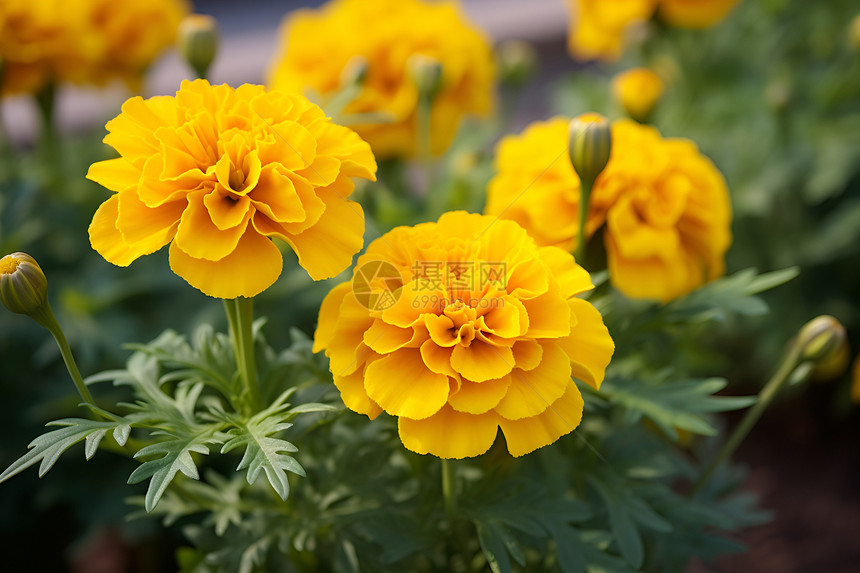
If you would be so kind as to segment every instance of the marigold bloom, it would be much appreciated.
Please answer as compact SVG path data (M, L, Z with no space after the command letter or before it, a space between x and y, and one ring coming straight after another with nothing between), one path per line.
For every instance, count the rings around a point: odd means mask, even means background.
M597 309L577 295L593 288L587 273L564 250L538 246L516 223L461 211L444 214L438 222L396 228L371 244L356 268L384 261L396 267L401 276L392 304L367 308L353 292L352 282L336 286L323 301L313 351L325 349L336 384L347 407L373 419L383 411L398 417L399 436L407 449L444 458L460 458L480 455L489 449L501 427L512 455L519 456L551 443L577 427L584 403L571 375L598 389L615 347Z
M330 123L322 110L301 95L267 91L261 86L211 86L206 80L184 81L175 97L131 98L122 106L122 113L107 124L108 134L103 141L118 151L120 158L94 163L86 176L116 193L97 210L89 230L92 246L109 262L123 266L170 243L170 265L174 272L207 295L220 298L251 297L266 289L279 277L282 267L281 253L269 238L285 240L299 256L299 262L315 280L332 277L347 267L363 243L364 217L360 205L347 199L354 187L351 176L374 180L376 164L368 144L350 129Z
M570 9L571 19L568 41L568 48L571 55L578 60L587 60L598 59L610 61L617 60L623 52L626 35L634 24L649 20L653 14L658 0L567 0Z
M630 117L640 122L645 122L652 112L665 90L665 85L661 78L653 71L647 68L634 68L618 74L612 79L612 93L616 100Z
M148 0L144 2L117 2L113 0L76 0L72 2L60 0L4 0L0 6L0 58L5 66L2 90L3 95L35 92L48 83L64 81L101 84L113 78L120 78L134 89L138 86L142 72L163 50L174 42L179 21L189 11L186 0Z
M731 11L740 0L660 0L658 15L663 21L672 26L686 28L706 28L716 25Z
M730 228L731 213L727 187L720 173L691 141L680 139L663 139L656 129L627 120L618 120L612 124L612 148L610 161L593 186L586 228L589 237L605 224L604 234L611 282L627 296L669 301L724 273L724 255L731 241ZM576 246L580 183L566 156L568 118L557 118L549 121L532 124L519 136L508 136L499 144L495 166L498 172L489 184L486 213L517 221L524 226L540 245L556 245L570 250Z
M269 84L274 88L292 91L313 91L326 97L342 88L341 73L358 56L367 62L367 72L359 94L344 110L345 114L381 113L391 117L391 122L353 125L354 129L370 144L378 156L402 156L416 154L416 111L418 92L410 75L409 60L417 54L433 58L442 65L442 88L433 100L430 124L430 150L437 154L445 150L455 135L462 117L468 114L485 115L491 111L493 104L494 65L489 40L468 22L454 2L429 3L418 0L334 0L319 10L299 10L286 19L281 33L282 45L270 71Z

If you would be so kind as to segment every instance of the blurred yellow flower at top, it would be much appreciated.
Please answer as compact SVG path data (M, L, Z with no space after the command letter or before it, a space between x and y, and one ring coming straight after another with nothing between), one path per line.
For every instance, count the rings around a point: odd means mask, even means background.
M430 123L430 149L435 154L444 153L457 131L462 117L468 114L486 115L492 110L495 72L490 43L484 34L469 23L454 2L426 2L419 0L333 0L319 10L300 10L286 18L282 31L282 45L270 71L269 87L310 94L315 91L326 99L343 88L341 79L346 68L361 57L367 66L358 96L343 110L345 114L385 114L389 120L384 123L377 120L351 126L372 145L377 156L408 156L417 153L416 110L419 94L410 73L410 61L416 54L432 58L442 65L442 85L433 102Z
M184 81L175 97L131 98L123 105L121 114L108 123L106 141L121 157L92 164L86 177L116 193L97 210L89 230L92 247L111 263L125 267L136 259L170 244L170 264L173 271L205 294L219 298L252 297L269 287L281 274L282 258L271 237L288 242L311 277L316 280L334 276L346 268L363 243L364 217L360 205L348 199L354 187L351 176L375 180L376 164L368 144L352 131L329 121L322 110L301 95L267 91L261 86L211 86L206 80Z
M174 42L179 21L188 12L189 6L185 0L148 0L144 2L118 2L114 0L4 0L0 5L0 58L4 63L2 95L36 92L49 83L67 82L101 84L118 77L137 90L142 72L163 50Z
M501 428L511 455L520 456L552 443L575 428L582 418L583 400L572 376L598 389L615 348L600 314L591 303L576 296L593 288L589 276L568 253L553 247L539 247L515 222L460 211L447 213L436 222L396 228L371 244L357 262L356 280L334 287L322 304L313 351L325 350L337 386L347 407L375 419L382 411L398 417L399 436L407 449L444 458L473 457L488 451ZM384 304L368 305L364 292L363 269L379 269L381 264L391 268L385 275L388 285L378 291L391 299Z
M719 23L741 0L660 0L658 16L669 25L684 28L707 28Z
M568 43L568 48L571 55L578 60L587 60L598 59L610 61L618 60L623 51L626 37L632 27L638 23L649 20L653 14L658 0L567 0L570 9L571 21Z
M690 140L664 139L656 129L628 120L619 120L612 123L612 148L609 162L593 186L585 232L590 237L603 227L611 283L629 297L667 301L678 297L723 274L725 253L731 242L731 211L727 186L721 174ZM580 183L566 155L568 118L556 118L550 121L534 123L518 136L508 136L499 143L495 164L497 173L489 183L486 213L517 221L542 245L555 245L571 251L577 244Z
M665 90L665 84L657 74L648 68L634 68L616 75L612 81L612 93L616 100L630 117L640 122L645 122L654 109Z

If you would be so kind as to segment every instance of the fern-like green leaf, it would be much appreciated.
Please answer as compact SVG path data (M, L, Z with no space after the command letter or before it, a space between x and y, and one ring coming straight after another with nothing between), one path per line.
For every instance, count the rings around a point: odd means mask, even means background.
M295 458L285 454L298 451L296 447L288 441L270 436L291 427L291 424L284 421L295 415L285 410L290 406L286 402L293 390L284 393L268 408L246 420L233 416L227 416L228 421L235 427L228 432L229 440L222 446L221 453L227 453L237 448L245 446L245 451L236 471L247 469L247 481L251 484L255 482L261 471L265 472L268 481L281 498L285 501L290 493L287 472L305 476L304 470Z
M97 421L79 418L67 418L48 423L47 426L62 426L64 427L46 433L36 438L28 445L29 451L9 466L0 476L0 483L33 465L40 462L39 477L44 476L68 448L86 439L85 454L87 461L94 455L100 442L108 431L113 431L113 436L121 446L125 444L130 431L130 426L126 421L120 418L109 421Z
M146 458L152 456L157 457L145 462L132 473L128 480L128 484L134 484L151 478L144 502L145 511L151 512L154 508L175 476L178 471L190 478L197 480L199 476L197 468L191 455L193 452L208 455L209 449L206 444L217 440L210 435L205 433L192 435L185 437L171 439L144 447L135 454L134 458ZM170 435L165 432L153 432L153 434Z

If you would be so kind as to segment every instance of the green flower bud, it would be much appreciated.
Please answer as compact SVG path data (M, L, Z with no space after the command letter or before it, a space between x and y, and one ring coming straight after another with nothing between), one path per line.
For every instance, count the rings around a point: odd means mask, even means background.
M179 51L200 79L205 78L217 52L219 41L219 30L217 22L212 16L201 14L190 14L181 21L178 30L179 41L178 45Z
M347 63L343 69L340 76L340 85L344 87L351 86L361 86L365 81L368 71L368 62L366 58L362 56L353 56Z
M440 62L434 58L420 54L416 54L410 57L408 64L408 71L413 82L417 88L420 96L431 102L436 97L442 86L442 66Z
M800 330L797 339L800 350L800 356L802 360L818 363L825 362L832 359L841 351L846 339L846 333L842 324L832 316L823 315L813 319L805 324Z
M0 261L0 299L9 310L16 313L31 316L39 315L47 305L47 280L36 260L24 253L18 252L4 256Z
M536 70L537 57L535 49L528 43L516 40L512 40L502 43L497 50L497 59L500 79L504 83L516 87L520 87L524 85L533 77Z
M586 113L575 118L570 122L569 135L569 154L572 165L584 185L591 186L609 162L612 142L610 123L604 116L594 113Z

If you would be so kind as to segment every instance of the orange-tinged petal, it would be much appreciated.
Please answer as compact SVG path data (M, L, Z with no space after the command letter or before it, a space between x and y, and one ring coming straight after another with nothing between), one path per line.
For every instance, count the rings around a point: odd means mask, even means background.
M491 297L483 300L490 309L482 315L486 326L492 330L495 335L505 338L515 338L524 334L529 328L528 312L523 304L513 296Z
M403 416L417 420L426 418L436 413L446 402L449 391L448 377L430 371L423 362L418 349L401 349L368 365L365 371L365 387L369 397L377 403L388 413L397 416Z
M458 332L454 332L454 321L447 316L428 313L423 315L424 323L434 344L445 347L452 347L459 342Z
M514 370L511 375L511 384L506 394L495 408L496 412L506 419L513 420L534 416L542 412L563 394L568 385L573 383L570 379L570 361L566 353L555 342L544 342L543 347L543 357L540 364L531 371Z
M175 241L170 246L170 265L172 270L194 287L209 296L225 299L236 298L240 296L248 298L258 295L276 281L281 273L283 262L281 253L271 240L249 229L240 239L235 249L227 256L217 261L209 261L191 257L180 249Z
M251 200L248 196L236 196L218 184L215 190L204 195L203 203L214 226L219 230L225 231L229 229L233 229L247 222Z
M515 342L512 348L515 364L518 369L526 371L531 370L539 365L543 355L542 345L535 340L529 339L522 339Z
M423 316L431 313L435 316L440 309L440 301L444 301L447 295L444 291L420 289L417 282L413 281L404 284L395 304L383 311L382 318L387 323L402 327L410 326L419 320L435 319ZM447 322L441 322L437 324L433 323L434 331L439 335L437 327ZM428 332L432 326L427 324Z
M364 388L364 373L361 369L346 376L334 376L334 383L339 390L344 404L351 410L358 413L367 415L372 420L376 418L382 411L381 407L369 398Z
M240 240L244 236L249 234L259 236L254 229L249 229L248 224L252 214L250 208L246 211L240 224L232 228L221 230L213 223L209 212L204 203L205 192L201 191L188 195L188 203L182 215L173 243L181 250L190 257L210 261L220 261L235 251ZM270 240L266 239L267 243L271 244Z
M569 336L558 340L558 344L562 347L572 361L572 375L598 390L604 378L605 370L609 363L614 352L614 344L599 312L595 307L585 300L571 298L568 302L572 314L576 319L576 323Z
M492 445L497 435L499 422L496 414L492 411L479 415L469 414L458 412L446 404L439 412L429 418L418 420L400 417L398 421L399 436L406 448L420 454L431 454L440 458L455 459L477 456L486 452Z
M493 345L476 339L467 347L458 345L454 347L451 358L451 365L456 371L469 380L476 382L480 382L502 377L511 372L515 361L510 347Z
M136 187L140 178L140 169L135 166L123 157L119 158L102 161L92 164L89 168L86 177L112 191L118 192L130 188Z
M517 457L527 454L537 449L553 443L562 436L567 434L575 429L581 421L584 403L576 384L570 383L564 394L542 413L533 417L516 420L508 420L500 417L498 421L506 440L508 449L512 456Z
M459 374L455 371L451 365L451 356L453 349L450 347L442 347L435 344L433 340L426 340L420 347L421 357L429 369L434 372L454 378L459 378Z
M363 340L366 345L376 352L382 354L388 354L407 345L417 348L420 336L411 328L402 328L388 324L380 319L376 319L371 326L364 334Z
M495 408L508 391L513 374L508 374L501 378L477 383L463 379L458 391L448 396L448 404L457 411L472 414L482 414Z
M314 342L312 350L315 354L329 346L336 333L336 327L338 320L341 305L344 299L347 295L351 295L351 286L350 282L344 282L334 287L326 296L321 304L317 328L314 335Z

